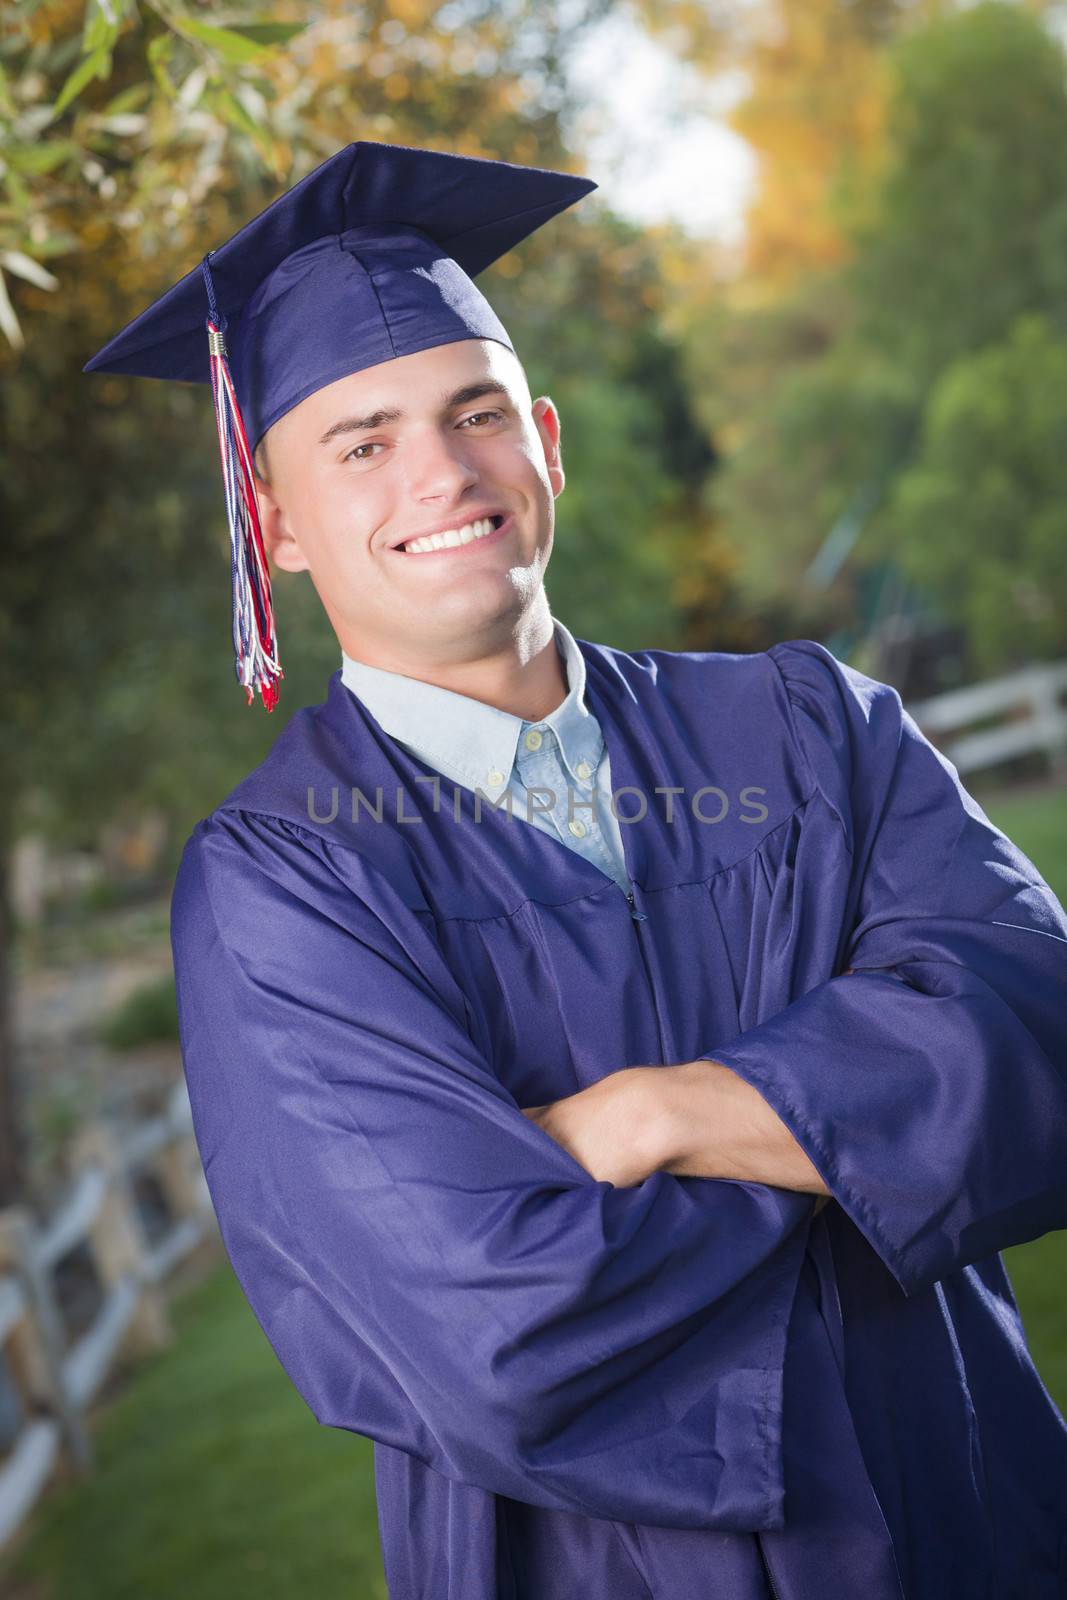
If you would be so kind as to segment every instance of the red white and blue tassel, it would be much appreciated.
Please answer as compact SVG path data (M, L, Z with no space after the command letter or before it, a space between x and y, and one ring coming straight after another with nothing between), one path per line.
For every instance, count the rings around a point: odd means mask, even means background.
M230 538L233 593L233 634L236 675L251 705L257 688L269 713L278 701L277 681L284 676L279 662L268 565L265 552L250 448L238 405L228 362L224 335L227 324L216 303L208 253L201 264L208 295L209 313L205 323L208 331L210 374L219 440Z

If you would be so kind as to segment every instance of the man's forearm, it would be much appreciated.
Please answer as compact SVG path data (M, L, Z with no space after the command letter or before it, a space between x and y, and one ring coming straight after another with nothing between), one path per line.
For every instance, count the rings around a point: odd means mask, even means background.
M663 1141L660 1169L676 1175L747 1180L829 1197L830 1191L799 1143L762 1095L725 1065L705 1058L657 1069Z

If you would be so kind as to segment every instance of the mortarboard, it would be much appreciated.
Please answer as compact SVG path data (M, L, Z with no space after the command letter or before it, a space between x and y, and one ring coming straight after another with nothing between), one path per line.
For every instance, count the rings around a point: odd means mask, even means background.
M377 142L355 141L334 154L194 267L94 355L82 370L212 384L231 543L235 671L250 704L257 686L268 711L277 701L281 672L252 465L254 449L274 422L312 393L344 376L419 350L462 339L485 338L515 347L472 278L544 223L598 186L590 179L552 170Z

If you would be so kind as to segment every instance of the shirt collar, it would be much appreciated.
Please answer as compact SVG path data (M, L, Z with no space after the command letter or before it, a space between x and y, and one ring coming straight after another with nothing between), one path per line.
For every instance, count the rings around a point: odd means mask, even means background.
M586 672L584 658L570 630L557 618L553 618L555 644L564 664L569 691L561 704L544 718L532 722L462 694L411 677L359 662L342 650L341 678L388 735L399 740L423 761L465 787L481 787L488 796L504 790L511 781L519 739L531 727L552 729L567 767L577 782L590 783L604 749L600 727L585 701Z

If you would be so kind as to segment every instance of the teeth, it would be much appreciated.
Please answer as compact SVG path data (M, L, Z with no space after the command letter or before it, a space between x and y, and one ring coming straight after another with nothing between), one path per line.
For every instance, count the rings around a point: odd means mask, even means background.
M494 530L494 524L491 518L484 518L457 529L451 529L441 533L413 540L400 547L403 551L417 553L457 546L485 537Z

